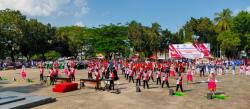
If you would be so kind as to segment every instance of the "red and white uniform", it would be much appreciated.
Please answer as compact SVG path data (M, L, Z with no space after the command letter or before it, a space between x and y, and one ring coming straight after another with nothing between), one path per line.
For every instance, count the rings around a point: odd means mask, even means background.
M64 73L68 75L68 73L69 71L67 66L64 66Z
M182 82L183 78L184 77L180 76L177 78L177 82L175 82L179 85L182 85Z
M134 73L135 69L134 71L130 70L129 75L129 76L133 77L134 75Z
M26 72L24 68L21 70L21 75L23 79L25 79L27 75L26 76Z
M100 73L99 72L95 72L95 76L97 81L101 80L100 79Z
M53 77L54 75L54 70L52 69L50 69L49 73L49 77Z
M112 71L110 74L110 79L113 80L115 79L115 75Z
M149 70L149 77L152 78L153 78L153 71L151 70Z
M170 70L170 76L174 77L175 75L174 67L171 67Z
M168 81L168 74L166 72L163 79L163 81Z
M139 80L141 80L142 75L142 71L141 71L137 73L137 77L135 77Z
M71 68L70 74L73 75L75 74L75 68Z
M250 66L249 64L247 68L246 66L245 72L246 70L246 75L250 75Z
M246 69L245 65L241 65L240 68L240 74L244 74L245 72L245 67Z
M44 68L42 67L40 67L39 72L40 70L40 75L43 75L44 73Z
M192 70L190 69L188 70L187 71L187 81L193 82L191 81L193 81Z
M146 73L145 72L143 80L146 81L148 81L149 77L149 75L150 74Z
M157 71L157 78L161 78L161 71Z

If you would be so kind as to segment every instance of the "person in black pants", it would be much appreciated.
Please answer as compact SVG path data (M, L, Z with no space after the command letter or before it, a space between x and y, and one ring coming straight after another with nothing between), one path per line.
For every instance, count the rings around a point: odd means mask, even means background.
M162 84L162 88L163 88L165 83L166 83L167 87L170 88L168 80L168 73L165 73Z
M205 69L205 65L202 63L200 67L200 77L204 77Z
M109 88L111 91L111 87L113 91L114 89L114 85L115 75L113 71L110 71L110 84Z
M160 85L161 83L161 71L159 69L157 72L157 83L156 83L158 86L158 81Z
M176 93L180 87L181 91L182 93L183 91L182 83L183 77L181 75L181 73L179 73L179 78L178 76L177 80Z
M148 81L149 77L148 72L147 74L147 70L144 74L143 83L143 87L145 90L145 85L147 85L148 90L149 88Z
M132 79L133 84L134 82L134 75L135 71L134 69L131 73L130 71L129 78L129 84Z

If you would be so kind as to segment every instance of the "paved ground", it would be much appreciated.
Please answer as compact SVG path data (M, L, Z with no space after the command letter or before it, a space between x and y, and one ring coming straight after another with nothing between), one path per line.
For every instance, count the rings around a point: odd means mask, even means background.
M82 108L91 109L127 109L131 108L140 109L201 109L249 109L250 105L250 76L248 77L240 75L233 76L230 74L223 76L218 76L217 90L221 91L225 91L229 98L225 100L207 100L205 96L207 92L207 83L193 84L184 84L185 96L180 97L174 96L168 96L168 88L162 88L154 82L150 81L150 89L142 89L142 93L135 93L135 84L131 83L124 79L122 75L120 75L119 87L121 91L120 95L105 91L97 91L90 88L86 88L71 92L65 93L52 93L52 86L46 86L40 85L38 69L27 69L28 77L34 80L35 82L31 84L24 81L21 81L19 72L21 70L14 70L0 71L0 75L8 79L10 81L0 81L0 91L15 91L34 94L38 95L42 95L51 96L57 98L56 102L45 105L39 106L34 109L44 109L48 108L59 109L84 109ZM87 78L87 73L85 70L78 70L76 78ZM195 81L207 80L207 78L199 78L197 74L194 78L194 82ZM170 80L170 84L175 90L175 81L172 77ZM12 82L13 75L17 78L18 82ZM184 81L187 79L185 77Z

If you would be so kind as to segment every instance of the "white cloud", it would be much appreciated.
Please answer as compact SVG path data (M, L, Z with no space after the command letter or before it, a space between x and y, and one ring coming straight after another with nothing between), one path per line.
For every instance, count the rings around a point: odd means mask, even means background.
M76 26L84 27L85 26L82 21L79 21L75 23L75 27Z
M250 6L246 8L246 11L250 13Z
M48 16L53 14L54 15L73 15L76 13L78 13L82 16L88 13L87 1L85 0L0 0L0 9L4 9L8 8L10 9L19 10L23 13L30 16ZM72 11L73 10L69 7L74 7L74 10Z

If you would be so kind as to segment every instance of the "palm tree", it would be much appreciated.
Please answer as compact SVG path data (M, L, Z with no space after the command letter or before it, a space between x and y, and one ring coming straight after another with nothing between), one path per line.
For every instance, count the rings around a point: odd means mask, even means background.
M216 30L220 32L228 30L230 26L230 22L232 18L231 13L232 15L232 11L231 10L227 8L228 9L223 9L223 11L218 13L215 13L215 18L214 19L216 23Z

